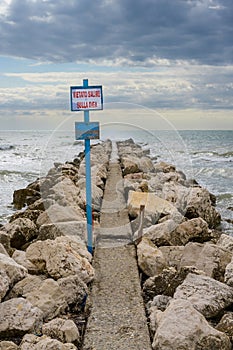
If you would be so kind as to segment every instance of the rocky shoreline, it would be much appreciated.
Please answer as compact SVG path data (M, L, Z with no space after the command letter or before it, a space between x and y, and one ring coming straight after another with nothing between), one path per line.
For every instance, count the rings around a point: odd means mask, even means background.
M215 207L216 198L193 179L189 179L173 165L162 162L158 163L150 158L148 150L144 150L131 139L117 143L121 166L124 179L124 194L128 203L129 215L134 236L132 242L136 245L139 270L142 282L142 289L151 337L153 350L180 349L232 349L233 335L233 238L220 231L221 218ZM16 350L57 349L81 349L86 320L91 307L88 297L89 289L94 278L93 259L86 247L85 194L85 162L83 152L77 158L64 164L56 163L46 176L37 180L23 189L14 192L14 204L18 211L13 215L8 223L0 228L0 349ZM92 146L91 156L92 172L93 215L95 231L98 235L99 218L111 151L111 140Z

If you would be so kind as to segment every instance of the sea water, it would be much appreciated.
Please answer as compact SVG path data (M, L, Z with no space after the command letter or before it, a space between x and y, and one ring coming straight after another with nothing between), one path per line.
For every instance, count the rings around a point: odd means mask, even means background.
M185 173L188 178L194 178L202 186L206 188L217 197L217 209L223 218L223 228L226 233L233 234L233 226L230 222L233 218L233 131L175 131L171 130L165 131L123 130L113 128L109 132L109 128L103 128L101 135L102 139L110 138L116 140L130 138L141 144L143 148L150 150L150 154L154 161L165 161L174 164L177 168ZM84 148L83 142L74 142L74 133L67 131L56 132L52 131L1 131L0 136L0 186L1 190L0 205L0 223L4 224L13 212L12 200L14 190L25 187L39 177L45 176L48 170L53 166L54 162L72 161Z

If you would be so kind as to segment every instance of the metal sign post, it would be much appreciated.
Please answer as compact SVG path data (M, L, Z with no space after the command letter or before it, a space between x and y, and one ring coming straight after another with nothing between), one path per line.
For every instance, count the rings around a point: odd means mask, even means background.
M92 212L92 197L91 174L91 153L90 140L99 138L99 122L89 122L89 110L103 110L103 103L102 86L88 86L88 79L83 79L83 86L71 87L70 91L71 93L71 111L77 111L84 110L84 122L79 122L75 123L75 128L76 140L85 140L85 152L86 174L86 205L87 227L87 247L89 252L92 253L93 251L93 236L92 229L93 225Z

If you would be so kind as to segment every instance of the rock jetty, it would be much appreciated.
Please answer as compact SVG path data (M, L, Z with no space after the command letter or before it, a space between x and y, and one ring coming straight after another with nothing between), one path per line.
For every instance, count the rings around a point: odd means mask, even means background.
M176 169L174 165L152 160L148 151L130 139L116 143L123 177L123 185L120 189L125 197L133 235L129 245L134 244L136 248L139 273L153 350L178 350L182 349L199 350L232 350L233 331L233 238L221 232L221 218L215 207L216 198L193 179L187 179L184 173ZM86 249L85 186L85 160L82 152L72 162L56 163L46 176L38 179L24 189L15 191L13 201L16 211L11 217L8 223L0 228L0 349L19 350L60 349L65 350L82 348L87 318L91 310L90 289L95 276L93 257ZM91 155L92 171L93 216L95 232L98 236L101 209L112 146L112 142L108 140L92 147Z

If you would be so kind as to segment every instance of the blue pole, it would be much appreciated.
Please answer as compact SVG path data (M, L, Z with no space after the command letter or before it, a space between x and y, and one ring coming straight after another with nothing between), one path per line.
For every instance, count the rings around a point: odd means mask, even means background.
M87 225L87 247L88 251L92 254L93 250L92 233L92 198L91 177L91 159L90 154L91 156L90 143L90 139L85 139L85 152L86 172L86 205ZM87 123L89 122L89 111L84 111L84 122ZM88 79L84 79L83 81L83 85L84 87L88 87Z

